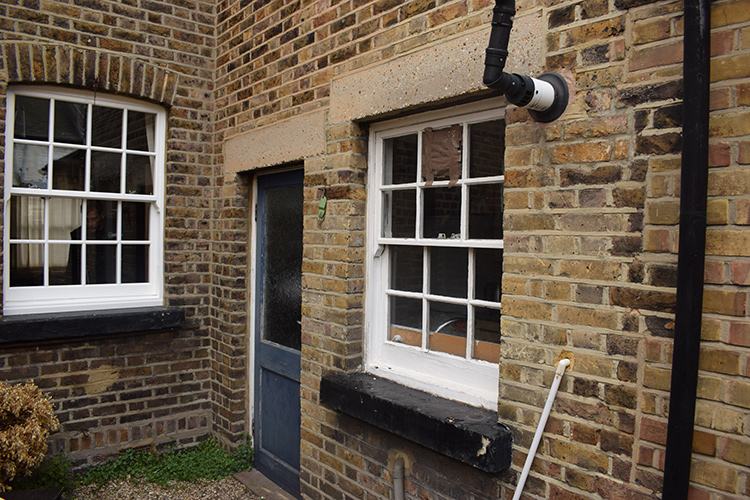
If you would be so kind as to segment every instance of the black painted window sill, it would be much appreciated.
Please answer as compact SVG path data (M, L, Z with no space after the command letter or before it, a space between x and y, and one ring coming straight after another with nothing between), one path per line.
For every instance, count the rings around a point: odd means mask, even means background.
M404 386L392 381L364 373L335 373L324 376L321 381L320 398L322 404L431 449L484 471L494 473L510 468L512 455L512 435L509 428L497 422L497 414L492 411L441 398L431 394Z
M0 344L47 341L99 336L112 336L131 333L163 330L180 326L184 321L184 311L177 307L149 307L147 308L138 308L103 310L62 313L54 313L11 316L0 318Z

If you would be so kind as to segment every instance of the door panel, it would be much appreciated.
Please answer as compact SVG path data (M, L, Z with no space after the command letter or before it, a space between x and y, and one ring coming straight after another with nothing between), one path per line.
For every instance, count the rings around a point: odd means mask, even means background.
M301 170L258 177L258 204L256 210L256 246L255 341L255 386L254 425L255 463L259 471L294 495L299 497L300 415L299 380L300 376L301 267L302 261L302 183L303 175Z

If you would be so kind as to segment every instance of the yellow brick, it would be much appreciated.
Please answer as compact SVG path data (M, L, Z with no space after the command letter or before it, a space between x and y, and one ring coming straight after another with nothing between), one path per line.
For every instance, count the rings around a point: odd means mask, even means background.
M725 199L723 200L710 200L707 205L707 224L712 225L724 225L728 223L729 207L729 201Z
M671 383L671 370L655 367L647 364L644 369L644 386L655 389L667 391L670 389Z
M706 245L706 251L707 255L738 256L745 257L750 256L750 231L724 230L708 230L706 236L707 240Z
M502 306L502 314L518 318L552 321L552 315L553 307L548 304L519 299L514 297L504 298Z
M739 352L720 349L711 349L703 346L700 355L700 368L705 371L732 375L738 375L740 371L740 356Z
M712 115L709 120L709 136L713 138L730 137L735 137L739 136L750 135L750 110L742 110L744 111L717 115Z
M737 491L738 475L738 471L732 467L726 466L720 464L703 462L694 458L692 463L690 476L691 480L701 484L728 492L733 493Z
M651 202L648 206L648 221L653 224L664 225L673 225L678 223L679 219L679 202L675 201L668 201L666 202Z
M740 1L717 2L713 3L711 7L711 23L712 27L721 27L744 22L750 20L750 0L738 0Z
M738 196L750 193L750 170L746 169L735 171L709 171L708 190L709 195L714 196Z
M613 329L617 327L618 316L616 311L569 306L558 306L558 312L557 319L560 323L579 326L587 326L599 328Z

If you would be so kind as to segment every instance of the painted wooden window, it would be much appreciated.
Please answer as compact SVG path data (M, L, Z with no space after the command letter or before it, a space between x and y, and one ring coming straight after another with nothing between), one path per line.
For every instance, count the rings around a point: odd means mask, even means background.
M503 244L502 212L503 204L504 118L503 109L496 100L489 104L478 104L372 125L370 142L367 317L367 368L372 372L458 400L494 408L497 400L497 363L499 359L501 287Z
M162 218L165 129L166 117L163 108L137 101L94 93L44 87L13 87L7 95L4 213L4 315L162 305Z

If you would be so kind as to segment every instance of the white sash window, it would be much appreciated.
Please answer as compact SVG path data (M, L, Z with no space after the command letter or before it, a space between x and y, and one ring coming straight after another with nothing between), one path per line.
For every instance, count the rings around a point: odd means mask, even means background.
M504 116L502 102L494 101L375 124L371 127L368 198L368 277L366 311L366 369L370 372L448 398L495 409L497 401L503 237L502 222L504 172Z
M164 161L166 114L163 108L135 100L67 89L32 86L10 88L7 97L4 209L4 315L152 306L163 305L162 229L163 225Z

